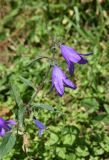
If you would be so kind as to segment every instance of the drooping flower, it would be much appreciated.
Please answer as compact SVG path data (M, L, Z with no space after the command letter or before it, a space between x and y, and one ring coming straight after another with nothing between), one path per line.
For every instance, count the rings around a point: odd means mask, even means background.
M61 97L64 93L64 86L74 89L76 89L76 85L70 80L69 80L65 74L61 69L60 67L59 69L59 67L55 65L54 67L53 65L52 74L52 87L55 87L57 91L57 92Z
M47 127L44 125L38 120L34 117L33 116L33 120L35 124L39 129L39 137L41 137L43 133L43 130Z
M2 118L0 118L0 135L1 137L5 136L6 132L10 131L12 129L11 126L16 125L16 122L13 120L7 120L7 121Z
M67 62L69 71L72 76L74 72L74 63L85 64L89 61L83 57L85 56L88 56L92 54L92 53L85 54L81 54L74 50L76 49L69 47L65 45L60 45L61 52L64 58Z

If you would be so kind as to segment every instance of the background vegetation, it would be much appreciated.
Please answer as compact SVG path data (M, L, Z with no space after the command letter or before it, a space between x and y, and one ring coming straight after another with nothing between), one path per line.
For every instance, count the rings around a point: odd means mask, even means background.
M38 136L38 130L30 118L25 119L25 132L20 132L15 146L9 154L4 157L4 160L64 160L109 160L109 82L109 0L62 0L0 0L0 117L9 118L14 118L15 104L14 100L10 92L10 77L13 77L14 81L20 92L24 103L26 104L32 94L33 89L22 82L19 76L22 76L36 84L36 88L40 85L39 91L35 99L35 103L47 104L62 112L55 112L48 110L39 109L35 110L34 115L48 127L41 139ZM58 37L64 43L75 48L78 52L82 53L93 52L92 56L88 57L89 63L85 65L76 65L75 70L75 76L71 77L77 86L77 90L73 91L66 88L64 96L61 98L57 96L55 91L51 92L48 96L46 94L51 86L51 73L50 71L44 84L42 84L45 75L49 68L49 64L47 60L44 59L35 63L30 66L26 66L30 61L41 55L51 56L52 37ZM66 71L66 63L63 61L59 50L57 50L56 55L61 67ZM2 143L2 137L0 140Z

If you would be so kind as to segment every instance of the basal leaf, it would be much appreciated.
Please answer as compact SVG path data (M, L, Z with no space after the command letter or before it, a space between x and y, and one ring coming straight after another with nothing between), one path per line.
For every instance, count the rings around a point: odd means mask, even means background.
M10 81L12 94L16 103L19 107L23 105L23 101L22 101L18 87L16 86L12 80Z
M18 87L14 84L15 83L11 81L11 84L12 94L16 103L18 107L17 109L16 107L16 112L15 113L19 123L20 128L22 125L23 127L23 120L25 109L23 106L23 102L20 96L20 93Z
M7 133L5 137L4 137L1 145L0 146L0 159L4 159L2 158L7 155L11 150L14 146L16 141L16 136L12 133Z

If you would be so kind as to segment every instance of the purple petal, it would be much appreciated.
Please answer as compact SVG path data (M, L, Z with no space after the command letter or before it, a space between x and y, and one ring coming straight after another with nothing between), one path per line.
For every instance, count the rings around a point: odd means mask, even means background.
M81 60L81 58L78 52L76 52L73 48L63 45L61 45L61 52L63 56L66 60L68 63L68 60L72 62L76 63Z
M0 126L3 127L5 125L6 121L2 118L0 118Z
M65 79L64 82L65 85L70 88L75 89L77 88L75 84L70 80L69 79Z
M9 125L5 125L4 128L6 132L11 130L12 129Z
M64 93L64 86L62 80L58 80L54 82L55 87L59 95L62 96Z
M44 125L38 120L34 118L33 118L35 125L40 129L45 129L47 127Z
M88 60L84 58L81 56L81 60L77 63L81 64L85 64L88 63Z
M6 123L9 125L16 125L16 122L13 120L8 120Z
M4 128L0 128L0 135L2 138L5 134L5 129Z
M63 79L66 78L65 74L64 73L58 66L54 66L52 70L52 85L55 86L56 89L59 95L62 96L64 94L64 90Z
M43 133L43 129L39 129L39 137L41 137Z
M69 71L72 76L74 73L74 66L73 62L69 62L68 65Z
M55 65L52 70L52 80L53 82L58 79L62 79L66 77L64 73L61 68Z

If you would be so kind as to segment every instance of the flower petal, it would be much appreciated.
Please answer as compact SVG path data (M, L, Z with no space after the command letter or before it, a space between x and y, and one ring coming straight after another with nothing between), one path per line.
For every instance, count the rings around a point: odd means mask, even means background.
M38 120L34 117L33 119L36 126L40 129L45 129L47 127L44 125Z
M13 120L8 120L6 123L9 125L16 125L16 122Z
M5 125L4 128L6 132L11 130L12 129L9 125Z
M0 126L3 127L5 126L6 121L2 118L0 118Z
M77 63L81 64L85 64L88 63L88 60L84 58L81 56L81 60Z
M78 52L76 52L73 48L63 45L61 45L61 52L63 56L66 60L68 63L68 59L69 60L72 62L76 63L81 60L81 58Z
M57 79L54 83L54 85L59 95L62 96L64 93L64 86L62 80Z
M39 137L41 137L43 133L43 129L39 129Z
M65 76L64 72L60 69L62 68L59 68L59 67L55 65L54 67L53 65L52 74L52 87L53 85L56 89L59 95L62 96L64 94L64 90L63 79L67 77Z
M68 65L69 71L72 76L74 73L74 66L73 62L69 62Z
M5 129L4 128L0 128L0 135L2 138L5 134Z
M64 82L65 85L70 88L75 89L77 88L75 84L70 80L69 79L65 79Z

